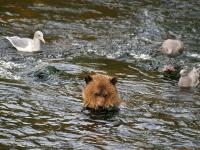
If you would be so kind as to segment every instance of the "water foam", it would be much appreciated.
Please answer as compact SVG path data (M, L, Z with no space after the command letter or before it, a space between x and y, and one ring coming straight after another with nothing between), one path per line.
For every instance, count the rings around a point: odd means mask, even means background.
M7 78L7 79L11 79L20 80L20 76L15 75L13 72L13 70L17 68L18 69L22 68L24 66L17 64L16 64L12 62L10 62L0 61L0 77Z

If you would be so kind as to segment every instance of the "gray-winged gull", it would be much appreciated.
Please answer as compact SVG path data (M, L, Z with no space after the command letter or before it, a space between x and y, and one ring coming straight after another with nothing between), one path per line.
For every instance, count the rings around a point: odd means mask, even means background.
M7 37L4 38L8 39L11 43L18 51L29 52L39 51L40 49L40 39L44 44L45 42L45 41L43 37L43 33L40 31L36 31L34 34L34 35L33 39L27 38L21 38L17 36Z
M178 40L170 39L168 39L164 41L161 47L161 52L167 56L170 57L175 57L181 54L183 51L184 46L182 41Z
M181 76L179 80L178 85L180 88L189 88L196 87L199 83L199 78L200 68L198 68L192 67L194 68L190 71L189 72L188 68L185 68L180 71L180 74Z

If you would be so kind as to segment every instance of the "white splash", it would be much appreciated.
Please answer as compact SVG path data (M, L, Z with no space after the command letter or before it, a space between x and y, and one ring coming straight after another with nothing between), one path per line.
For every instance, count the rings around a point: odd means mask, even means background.
M200 58L200 54L196 53L187 53L186 56L196 58Z
M149 60L151 60L151 56L146 54L140 54L130 53L131 57L132 56L136 59Z
M22 68L24 67L18 64L14 64L16 63L10 62L0 61L0 77L7 78L7 79L11 79L20 80L20 76L14 75L15 74L11 71L16 68L20 69L18 68Z

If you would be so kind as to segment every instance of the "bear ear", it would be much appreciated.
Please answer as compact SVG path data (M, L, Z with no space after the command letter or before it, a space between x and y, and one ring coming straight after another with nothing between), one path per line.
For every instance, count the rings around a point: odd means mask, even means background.
M117 81L117 78L116 77L112 77L110 80L110 82L114 85L116 85Z
M91 80L92 82L92 77L90 75L86 75L88 76L85 76L85 81L87 85Z

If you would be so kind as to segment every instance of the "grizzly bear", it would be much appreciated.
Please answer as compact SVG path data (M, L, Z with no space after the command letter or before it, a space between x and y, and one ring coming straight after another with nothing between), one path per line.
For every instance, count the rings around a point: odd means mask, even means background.
M100 108L105 108L116 107L120 105L121 101L118 95L117 89L116 88L117 78L104 75L96 74L92 74L94 75L87 75L85 78L86 85L82 92L84 106L85 108L94 109L96 110Z

